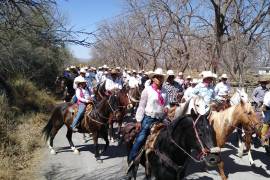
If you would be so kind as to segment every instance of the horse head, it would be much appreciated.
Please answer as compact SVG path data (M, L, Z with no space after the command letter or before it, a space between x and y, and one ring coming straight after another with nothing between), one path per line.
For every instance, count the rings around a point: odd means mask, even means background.
M262 128L262 123L258 117L252 106L250 102L245 102L242 100L241 100L237 110L235 114L235 116L237 116L239 117L241 121L240 123L243 125L244 129L251 133L255 133L259 135L260 134L261 126Z
M122 112L122 108L120 99L119 94L120 91L112 91L108 98L107 102L108 102L110 112L112 113L113 119L115 119L117 121L121 118Z
M220 148L216 146L216 144L213 127L210 124L208 118L208 114L202 115L197 115L193 112L191 115L193 119L193 128L196 136L196 148L199 153L198 156L199 159L204 161L208 166L215 166L219 163L220 159L219 157L220 149Z
M239 89L236 90L236 91L230 99L230 104L232 105L236 105L240 103L240 101L242 101L246 103L249 102L248 95L245 91L245 89L243 88Z

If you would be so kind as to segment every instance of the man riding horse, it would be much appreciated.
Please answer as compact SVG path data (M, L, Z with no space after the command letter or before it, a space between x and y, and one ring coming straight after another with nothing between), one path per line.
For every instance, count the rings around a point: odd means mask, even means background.
M138 154L139 151L143 145L146 139L150 132L150 128L152 124L159 121L163 118L164 114L165 102L166 97L165 93L161 91L162 85L164 81L164 76L163 71L161 68L157 68L153 73L149 75L152 80L152 84L144 89L142 93L140 101L139 106L136 113L136 121L137 119L136 127L137 131L140 131L137 135L136 139L133 145L129 155L128 158L129 168L128 172L134 165L134 160Z

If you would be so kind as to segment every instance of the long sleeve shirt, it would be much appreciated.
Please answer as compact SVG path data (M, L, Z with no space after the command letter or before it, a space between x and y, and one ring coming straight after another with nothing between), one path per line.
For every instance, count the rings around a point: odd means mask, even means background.
M231 89L230 85L228 83L220 82L215 86L215 93L217 96L221 96L228 95L230 93Z
M76 96L79 102L81 102L86 103L90 98L90 93L87 87L86 89L83 88L77 88L76 91Z
M252 98L255 102L259 104L260 103L262 103L265 95L268 90L267 88L264 88L260 86L256 88L255 88L252 94Z
M164 111L163 111L166 104L166 101L164 105L160 105L159 102L158 97L158 93L151 87L153 86L147 86L142 92L141 97L138 108L136 113L136 117L135 117L138 122L141 122L144 117L144 115L150 116L150 117L159 119L163 117L164 115ZM163 94L161 94L164 99L166 99L166 95L164 92L160 92Z
M179 94L179 93L183 92L183 90L181 86L175 81L174 80L173 84L168 83L170 82L166 82L163 84L163 88L166 93L167 101L166 99L167 103L174 103L178 101L177 98L177 97Z
M114 80L111 78L107 78L105 82L105 88L108 92L109 91L116 89L122 89L122 85L121 81L117 78L118 79Z
M204 83L200 83L196 85L193 89L192 96L197 95L202 96L206 102L206 103L210 104L211 101L215 100L215 94L214 90L212 86L208 86L208 88Z

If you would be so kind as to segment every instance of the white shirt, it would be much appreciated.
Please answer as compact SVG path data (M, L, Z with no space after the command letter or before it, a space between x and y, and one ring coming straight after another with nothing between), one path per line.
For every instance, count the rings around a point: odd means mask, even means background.
M139 82L137 78L133 76L132 75L129 79L128 84L130 88L134 88L139 86Z
M263 100L263 104L267 106L268 107L270 107L270 92L269 91L267 92L266 93Z
M90 98L90 93L88 89L78 88L76 90L76 96L80 102L85 102L83 103L87 102ZM82 92L82 97L81 95Z
M185 90L183 98L187 101L188 100L193 96L193 87L191 86L189 87Z
M98 83L102 82L101 81L102 75L103 75L103 71L97 71L96 78Z
M226 83L225 85L223 82L219 82L216 86L214 90L216 95L218 96L222 96L227 95L230 93L231 89L230 85Z
M122 85L120 80L117 78L117 79L113 81L114 80L110 77L111 78L106 78L105 85L105 89L108 91L110 91L114 89L122 89Z
M164 111L163 111L166 104L166 101L163 106L159 104L158 95L158 93L151 87L153 86L147 86L149 87L145 87L145 88L142 92L141 99L136 114L136 120L139 122L141 122L144 117L144 115L151 116L149 117L160 119L164 115ZM166 100L166 94L163 92L161 92L161 96Z

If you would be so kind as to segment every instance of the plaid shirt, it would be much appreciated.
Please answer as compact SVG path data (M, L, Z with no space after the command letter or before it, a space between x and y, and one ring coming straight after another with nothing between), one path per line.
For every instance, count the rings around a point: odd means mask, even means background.
M163 84L163 88L162 86L164 92L166 93L166 99L167 97L166 101L168 104L177 102L177 97L179 93L183 92L183 90L181 86L175 81L174 80L173 84L168 83L170 82L165 82L165 84Z

